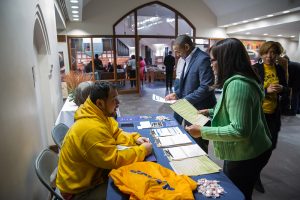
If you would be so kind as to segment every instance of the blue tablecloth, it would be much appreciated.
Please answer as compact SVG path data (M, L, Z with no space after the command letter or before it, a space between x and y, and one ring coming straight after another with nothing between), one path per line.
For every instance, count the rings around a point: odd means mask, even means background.
M164 154L162 148L157 147L152 136L151 137L150 130L152 129L142 129L138 130L137 127L140 121L148 121L152 122L157 121L155 116L162 116L160 115L149 115L145 116L130 116L122 117L118 118L120 128L122 124L129 124L129 123L134 125L134 127L122 127L125 131L130 132L138 132L145 137L148 137L151 141L153 145L153 150L157 159L157 163L161 164L163 166L172 170L172 167L170 166L168 158ZM222 197L217 199L228 200L241 200L245 199L242 193L230 180L222 171L218 173L198 176L192 176L191 178L196 181L201 178L206 178L210 180L216 180L220 181L220 185L223 187L226 193L220 196ZM107 200L122 200L129 199L129 196L122 193L120 191L114 184L110 177L108 184L107 195ZM162 114L167 117L172 121L167 121L163 122L164 127L173 126L175 123L182 131L182 132L186 133L184 129L180 125L179 127L177 123L174 119L172 115L168 114ZM195 199L213 199L211 198L207 198L202 195L196 191L194 191L194 195ZM152 118L146 118L150 116ZM190 137L189 134L186 135Z

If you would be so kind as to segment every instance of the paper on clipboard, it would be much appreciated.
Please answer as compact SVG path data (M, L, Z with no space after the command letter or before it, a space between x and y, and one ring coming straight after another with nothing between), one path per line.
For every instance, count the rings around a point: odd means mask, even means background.
M185 99L182 99L178 100L173 104L169 106L178 114L187 121L192 124L197 125L204 126L209 120L209 118L203 115L198 113L197 109L190 103Z

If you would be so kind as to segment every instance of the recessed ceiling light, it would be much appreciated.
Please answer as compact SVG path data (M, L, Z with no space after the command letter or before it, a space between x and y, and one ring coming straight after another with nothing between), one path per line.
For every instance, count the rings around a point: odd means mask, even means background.
M72 9L78 9L80 7L78 6L71 6Z
M283 35L280 34L276 36L280 37Z
M254 20L259 20L261 18L254 18Z
M262 34L265 35L265 36L269 34L267 33Z
M237 25L237 23L233 23L233 25Z
M246 32L247 35L252 34L250 32Z
M275 15L270 14L268 15L266 16L268 17L273 17Z
M72 10L74 11L71 12L75 14L79 13L79 11Z
M244 19L243 23L247 23L249 21L245 20Z
M73 15L73 17L78 18L80 16L78 15Z
M75 21L79 21L79 19L77 18L72 19Z
M282 12L285 14L291 12L288 10Z
M292 35L293 36L289 36L293 38L296 36Z
M71 3L78 3L80 1L76 0L70 0Z

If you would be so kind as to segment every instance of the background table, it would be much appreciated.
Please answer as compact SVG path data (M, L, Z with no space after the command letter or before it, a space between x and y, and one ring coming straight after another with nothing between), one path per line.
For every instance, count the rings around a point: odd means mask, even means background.
M162 116L160 115L134 116L130 116L122 117L118 118L120 128L122 124L130 123L134 124L134 127L127 127L122 129L128 132L139 132L143 136L149 138L153 145L153 150L155 154L158 163L167 168L172 169L172 167L170 166L168 158L164 154L162 148L157 147L153 138L149 131L152 129L137 129L140 121L148 121L152 122L157 121L155 116ZM206 178L210 180L216 180L220 181L220 185L223 187L226 192L218 199L227 200L241 200L245 199L242 193L230 180L222 171L218 173L210 174L207 175L193 176L191 178L196 181L201 178ZM107 200L122 200L129 199L129 196L122 193L120 191L114 184L111 178L109 180L107 192ZM183 133L187 132L180 126L179 126L171 114L162 114L167 117L172 120L170 121L162 122L164 123L164 127L172 127L170 126L165 126L169 124L175 124L180 128ZM212 198L207 198L202 195L195 190L194 195L195 199L214 199ZM148 116L152 118L146 119L144 118ZM187 134L194 143L195 143L193 139Z
M74 123L74 116L76 109L77 111L78 106L72 101L70 101L70 97L68 97L65 102L56 120L55 125L60 124L58 123L63 123L69 127Z

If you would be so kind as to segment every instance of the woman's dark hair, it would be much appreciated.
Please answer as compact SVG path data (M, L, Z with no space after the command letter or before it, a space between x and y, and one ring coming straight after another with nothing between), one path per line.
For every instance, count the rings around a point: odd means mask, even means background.
M216 83L217 87L223 87L224 82L229 78L237 74L245 76L251 78L255 79L260 84L260 79L252 68L249 56L244 46L241 41L235 38L227 38L216 43L211 47L210 52L217 61L218 66L217 79Z
M106 81L98 81L94 83L90 92L90 98L93 103L96 104L96 100L98 99L107 100L109 93L111 89L116 89L116 87L110 83Z

